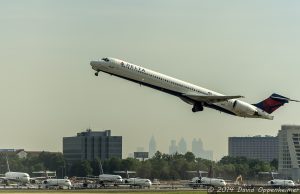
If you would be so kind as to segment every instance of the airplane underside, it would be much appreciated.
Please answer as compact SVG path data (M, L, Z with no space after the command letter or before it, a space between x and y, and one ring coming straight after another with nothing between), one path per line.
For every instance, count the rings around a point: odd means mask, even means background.
M129 78L119 75L108 72L101 70L101 72L102 72L122 78L132 82L134 82L140 85L146 86L159 91L178 97L187 103L193 105L192 111L195 112L200 112L204 110L204 106L205 107L211 108L231 115L237 116L236 114L230 111L219 106L213 104L209 104L195 101L195 100L187 98L185 95L184 97L182 93L167 89L157 86L147 83L139 81ZM99 74L95 75L98 76L98 75Z

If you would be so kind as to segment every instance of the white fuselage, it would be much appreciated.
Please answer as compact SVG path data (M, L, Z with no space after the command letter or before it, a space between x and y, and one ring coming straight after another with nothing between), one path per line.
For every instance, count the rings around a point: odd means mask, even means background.
M131 185L134 186L145 187L149 187L153 184L152 183L149 179L137 178L127 178L129 179L124 179L125 184Z
M275 179L268 181L268 185L272 186L281 187L294 187L295 185L295 184L292 180L278 179Z
M225 96L221 94L198 86L163 74L147 69L143 67L132 64L118 59L112 58L105 58L108 60L91 61L91 65L94 70L98 72L100 71L104 72L147 86L179 97L186 102L190 104L194 104L198 102L186 96L186 94L190 95L209 96ZM231 114L242 117L260 118L269 119L273 119L273 116L258 108L252 105L237 99L232 99L217 103L207 104L202 104L204 106L216 109L226 113Z
M216 178L200 177L202 178L198 177L194 177L191 181L190 184L191 182L191 184L196 186L197 184L200 185L211 186L218 187L222 187L226 186L226 184L225 180Z
M103 183L107 182L118 183L122 183L123 181L122 177L119 175L105 174L101 174L100 176L99 174L99 179L100 183L103 182Z
M45 186L53 186L64 187L68 187L68 188L72 186L71 181L68 179L47 179L42 182Z
M10 181L19 182L23 184L25 184L29 183L30 179L30 177L28 173L18 172L6 172L5 175L6 176L2 179Z

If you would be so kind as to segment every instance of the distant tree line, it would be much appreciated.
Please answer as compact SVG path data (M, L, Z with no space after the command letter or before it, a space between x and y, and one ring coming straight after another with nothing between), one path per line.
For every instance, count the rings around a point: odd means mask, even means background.
M233 180L239 175L241 175L248 180L256 178L259 172L265 172L276 171L278 167L278 163L276 159L269 163L254 159L248 159L244 157L233 157L225 156L220 161L216 162L200 158L196 158L192 152L188 152L185 154L180 154L176 153L172 155L162 153L157 151L153 157L148 160L142 161L132 158L121 159L117 158L112 158L101 162L104 173L114 173L114 171L124 171L128 170L137 172L132 176L143 177L153 179L155 178L163 180L168 180L189 179L198 175L189 173L186 171L208 171L210 166L212 166L214 177L221 177L228 180L228 179ZM11 171L16 171L27 172L32 175L31 172L43 170L47 170L56 171L58 177L69 176L73 176L84 177L90 175L98 176L100 172L100 160L98 159L91 161L79 161L72 164L66 163L62 154L56 153L43 152L37 156L29 156L24 159L20 159L16 156L9 156L9 162ZM7 172L6 162L4 157L0 157L0 174ZM121 176L125 178L125 174Z

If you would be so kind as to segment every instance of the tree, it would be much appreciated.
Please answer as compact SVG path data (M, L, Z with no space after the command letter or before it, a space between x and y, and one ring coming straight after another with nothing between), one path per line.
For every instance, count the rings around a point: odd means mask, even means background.
M272 170L273 171L274 170L278 170L278 160L277 159L273 159L270 163Z
M186 152L184 156L185 159L189 162L194 162L195 160L195 155L191 152Z
M74 176L85 177L92 174L93 170L90 165L90 162L89 162L85 160L83 161L79 161L72 164L69 174L71 175L69 176Z

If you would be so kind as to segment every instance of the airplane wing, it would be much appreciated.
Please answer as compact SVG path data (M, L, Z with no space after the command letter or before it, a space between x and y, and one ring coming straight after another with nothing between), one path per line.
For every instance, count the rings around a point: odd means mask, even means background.
M232 96L208 96L192 94L183 94L183 96L185 96L196 101L200 102L204 102L209 104L214 103L226 101L231 99L242 98L244 97L240 95Z

